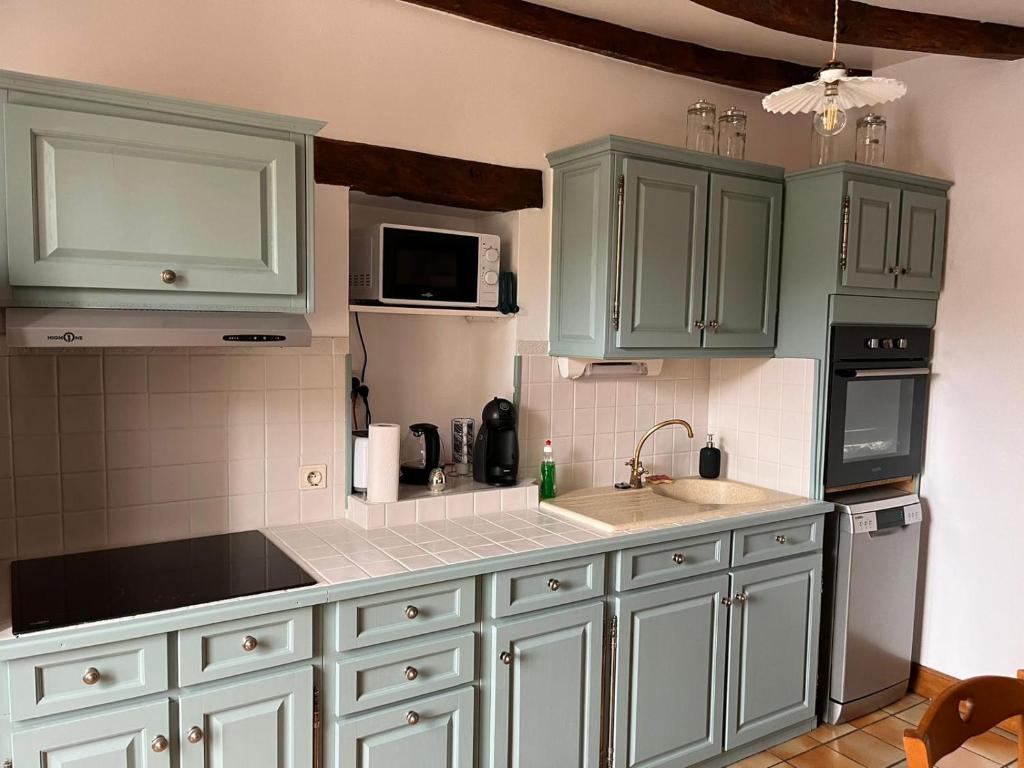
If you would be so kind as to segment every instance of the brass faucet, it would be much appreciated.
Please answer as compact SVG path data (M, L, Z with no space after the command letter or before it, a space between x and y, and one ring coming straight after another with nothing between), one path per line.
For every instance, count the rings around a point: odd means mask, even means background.
M643 486L642 477L647 472L640 459L642 448L649 437L662 428L673 425L684 426L690 439L694 439L694 433L692 427L687 421L680 419L669 419L656 424L647 431L637 444L633 458L625 463L631 468L629 484L631 488L638 489Z

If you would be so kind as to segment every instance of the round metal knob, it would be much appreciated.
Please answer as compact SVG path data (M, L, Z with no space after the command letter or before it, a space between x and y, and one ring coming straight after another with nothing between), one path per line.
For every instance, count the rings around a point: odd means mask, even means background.
M787 541L787 537L784 535L779 534L775 538L776 542L780 544L785 544Z
M672 557L673 562L677 565L682 565L685 561L685 556L681 553L675 553Z
M167 750L169 746L169 742L167 738L162 735L158 735L151 741L151 750L156 753L161 753Z
M405 615L407 619L411 620L417 618L419 614L419 610L415 605L410 605L405 608Z
M174 284L177 279L177 275L175 271L170 269L166 269L161 272L161 279L163 283L168 284Z
M560 588L560 581L554 578L550 578L548 582L548 588L552 591L558 591Z
M256 638L250 635L251 636L246 636L243 640L242 647L245 652L251 652L255 650L258 646L258 642Z
M694 327L698 330L703 330L705 327L705 323L702 321L698 320L694 322Z
M717 320L713 320L708 323L708 327L713 331L717 331L719 327L719 323Z
M722 605L728 607L732 605L732 599L728 597L722 597L721 600Z
M419 671L413 666L406 667L404 672L405 678L409 681L413 681L417 679L419 675Z
M195 744L201 742L204 736L203 730L197 726L193 726L186 732L186 738L189 743Z
M90 667L83 675L82 679L83 683L90 686L98 683L101 679L101 674L96 668Z
M420 716L417 712L413 711L409 711L406 715L406 722L410 725L416 725L420 720Z
M742 604L748 600L748 597L746 593L737 593L733 598L734 602Z
M513 659L512 654L507 651L504 651L499 654L499 660L506 666L511 666Z

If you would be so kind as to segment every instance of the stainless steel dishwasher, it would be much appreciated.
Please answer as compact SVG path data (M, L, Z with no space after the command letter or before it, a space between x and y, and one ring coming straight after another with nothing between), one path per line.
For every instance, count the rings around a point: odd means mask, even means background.
M830 518L826 536L826 572L822 640L822 666L819 676L823 721L839 724L876 710L901 698L907 692L914 634L922 509L918 495L887 489L868 489L845 494L830 500L837 506Z

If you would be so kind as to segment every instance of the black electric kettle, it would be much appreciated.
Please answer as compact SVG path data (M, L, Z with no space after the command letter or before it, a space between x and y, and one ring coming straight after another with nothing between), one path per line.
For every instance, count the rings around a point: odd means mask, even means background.
M441 453L440 438L437 426L429 423L416 423L409 427L410 433L404 441L400 471L400 482L413 485L426 485L431 471L441 465Z

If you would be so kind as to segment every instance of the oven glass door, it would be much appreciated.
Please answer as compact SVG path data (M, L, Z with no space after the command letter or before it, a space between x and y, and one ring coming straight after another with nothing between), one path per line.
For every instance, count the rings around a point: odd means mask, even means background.
M479 237L425 230L384 227L382 234L381 271L381 300L385 303L467 306L477 306L478 300Z
M826 487L832 488L917 474L922 465L929 371L918 363L907 367L865 364L860 366L838 365L833 368L827 438Z

